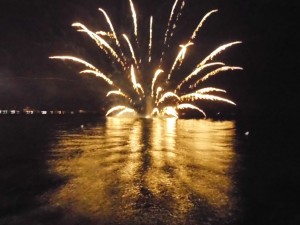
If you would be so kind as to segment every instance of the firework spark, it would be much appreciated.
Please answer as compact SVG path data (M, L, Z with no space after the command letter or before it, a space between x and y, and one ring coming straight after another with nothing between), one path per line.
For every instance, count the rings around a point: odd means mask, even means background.
M150 23L149 36L149 57L148 61L150 64L151 60L151 56L152 44L153 28L153 18L151 15L150 19Z
M169 48L171 39L175 38L173 34L180 16L185 5L185 0L175 0L171 10L165 33L161 48L161 58L155 61L152 55L153 51L153 46L154 20L153 15L149 17L149 42L145 51L139 44L139 35L146 33L138 31L138 19L133 0L128 0L129 5L132 18L132 28L128 29L129 34L120 34L115 29L108 14L101 8L97 9L104 15L110 30L92 31L82 24L77 22L72 24L73 27L77 27L79 32L83 32L93 39L97 45L112 61L112 64L116 62L119 66L121 73L125 74L125 81L120 81L121 77L114 77L114 74L108 75L95 66L84 60L78 57L70 56L53 56L48 58L54 59L67 60L81 64L85 68L79 73L84 74L92 74L106 82L108 86L108 92L106 97L114 96L120 99L124 103L121 105L115 105L108 109L106 116L120 116L131 115L167 117L173 117L178 118L183 110L197 110L205 119L206 117L204 110L198 107L199 101L204 100L224 102L235 106L235 102L223 97L215 95L217 93L226 93L226 90L215 87L202 87L199 89L198 85L201 84L211 77L228 70L241 70L241 67L233 66L227 66L222 62L212 62L214 58L228 48L242 42L234 41L220 46L213 51L195 66L193 70L185 75L180 69L184 61L188 48L192 48L196 44L196 36L204 24L207 18L218 11L215 9L205 14L193 31L191 36L187 36L187 41L183 44L179 45L180 49L171 66L162 68L164 62L163 57L167 48ZM170 77L180 70L182 79L178 81ZM130 43L133 36L135 38L134 43ZM142 57L147 57L149 60L142 60ZM150 68L156 68L153 73ZM183 88L185 83L188 88ZM164 75L164 71L169 71L165 74ZM122 37L125 41L121 41ZM202 71L206 71L205 75Z

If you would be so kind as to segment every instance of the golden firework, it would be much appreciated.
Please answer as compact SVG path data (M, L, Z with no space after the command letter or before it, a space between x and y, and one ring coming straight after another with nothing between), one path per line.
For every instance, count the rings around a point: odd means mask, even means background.
M185 5L185 0L175 0L168 21L161 48L161 56L160 60L153 60L153 36L155 24L153 16L150 16L148 28L149 42L145 50L142 49L140 35L146 32L139 32L138 19L136 12L136 8L132 0L128 0L129 7L132 17L132 27L129 34L118 34L114 27L110 18L104 9L99 8L99 10L104 16L110 30L93 31L89 29L81 23L73 23L72 26L78 28L78 31L86 34L93 39L99 48L115 63L119 66L121 72L126 75L127 83L120 85L116 80L118 80L115 74L107 75L98 68L81 58L72 56L52 56L51 59L69 60L80 64L86 67L79 73L86 74L90 74L100 78L107 83L110 88L106 96L108 98L113 95L120 98L123 103L120 105L114 105L107 111L106 116L122 116L126 115L153 116L165 116L178 118L181 110L197 110L206 119L206 113L198 107L199 100L219 101L235 105L234 102L226 98L211 93L226 93L225 90L215 87L197 87L209 78L218 74L224 71L233 70L241 70L241 67L233 66L228 66L221 62L214 62L213 59L222 52L230 47L241 43L241 41L235 41L221 45L213 51L196 65L190 73L181 72L181 79L171 80L172 74L176 71L180 71L180 67L184 62L188 49L196 45L196 38L197 34L209 17L218 11L217 9L212 10L204 15L185 43L179 45L180 49L169 69L165 64L164 59L165 52L170 46L170 41L174 36L174 31L176 27L183 8ZM156 68L154 73L150 72L150 79L148 74L151 68ZM184 88L185 84L188 84L188 88ZM128 90L131 85L132 90ZM205 69L206 73L202 74ZM148 60L144 60L147 56Z

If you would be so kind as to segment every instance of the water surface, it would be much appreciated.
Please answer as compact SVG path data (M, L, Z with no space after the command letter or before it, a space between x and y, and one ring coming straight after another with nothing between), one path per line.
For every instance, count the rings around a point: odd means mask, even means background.
M237 150L239 142L235 122L229 121L158 119L90 118L73 119L13 118L6 121L1 129L2 139L7 149L0 153L2 165L1 180L6 180L6 184L1 186L4 199L1 204L0 224L109 224L177 224L236 224L243 212L239 187L235 176L241 167Z

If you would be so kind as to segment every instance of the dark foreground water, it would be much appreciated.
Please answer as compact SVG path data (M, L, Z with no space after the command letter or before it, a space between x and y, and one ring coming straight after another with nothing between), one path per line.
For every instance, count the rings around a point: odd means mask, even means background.
M246 128L234 121L187 120L165 119L130 119L83 117L19 117L1 117L0 138L1 142L0 161L0 224L15 225L82 225L147 225L157 224L176 225L271 224L297 224L299 219L294 202L289 201L294 197L295 187L286 187L288 180L284 180L294 167L289 167L288 171L277 168L278 164L269 162L277 162L277 156L255 151L249 153L256 141L250 142L251 133L245 136ZM277 178L279 171L283 171L281 175Z

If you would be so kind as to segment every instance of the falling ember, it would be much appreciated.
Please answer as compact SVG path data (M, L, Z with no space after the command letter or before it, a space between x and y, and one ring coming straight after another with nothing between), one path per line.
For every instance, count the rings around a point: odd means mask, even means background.
M174 13L174 11L178 2L178 0L175 0L175 1L172 8L168 23L165 35L164 44L165 45L167 41L169 31L171 23L172 18Z
M103 74L103 73L92 70L84 70L79 73L92 74L93 74L97 76L98 77L100 77L104 80L110 85L115 86L113 82L114 81L111 81L108 77Z
M119 57L115 50L102 38L94 32L90 31L87 27L80 23L74 23L71 25L75 27L79 27L82 28L78 31L82 32L86 32L97 44L101 49L105 51L105 53L109 54L109 53L120 63L124 66L124 64Z
M89 68L95 70L93 71L98 71L98 69L96 67L89 63L79 58L71 56L53 56L48 58L53 59L55 59L70 60L84 65Z
M180 100L180 97L174 93L172 92L168 92L166 93L158 100L157 104L164 102L166 98L174 98L178 100Z
M133 20L134 24L134 33L137 38L137 36L138 35L137 32L138 32L137 27L137 18L136 14L132 0L128 0L130 1L130 5L132 13Z
M221 101L226 102L233 105L237 105L235 103L225 98L220 97L212 95L207 94L193 93L189 93L191 94L187 94L180 97L181 100L193 101L201 99L214 101Z
M171 77L171 75L177 65L178 64L179 64L178 67L180 67L185 57L185 56L187 49L188 46L193 45L193 43L189 42L187 44L183 45L178 45L182 48L181 49L178 54L175 60L168 76L168 79L172 78Z
M132 55L132 59L134 60L136 67L138 67L138 63L136 57L135 58L135 53L133 49L132 45L128 37L126 36L128 35L123 34L124 39L125 39L128 44L130 51Z
M170 46L167 44L168 40L168 38L173 36L173 32L171 32L175 29L177 20L179 19L180 14L179 12L176 18L176 20L173 25L172 27L172 24L173 16L178 3L178 0L175 0L174 4L173 4L172 8L168 22L167 28L165 34L163 48L161 55L160 63L161 62L162 62L164 54L165 54L164 49L166 46L166 44L168 48ZM180 10L180 12L183 8L185 4L185 1L183 0Z
M181 17L181 12L183 9L185 5L185 1L182 1L181 7L179 12L177 13L176 20L172 28L172 31L170 35L172 37L174 35L174 31L176 27L176 24L179 19L180 15Z
M134 109L126 108L124 109L115 115L117 116L121 116L127 113L131 114L135 114L136 112Z
M111 90L113 91L109 91L106 96L107 97L111 95L115 95L122 96L127 99L131 102L132 102L132 101L129 96L128 96L121 91L119 90Z
M197 33L202 26L206 19L213 13L219 11L217 10L213 10L211 11L204 16L194 31L190 39L191 40L195 39Z
M157 104L160 94L161 91L162 93L163 89L160 87L158 87L156 91L156 99L155 103Z
M141 92L144 94L144 91L141 85L142 84L137 83L136 78L135 71L133 66L131 66L131 79L133 86L134 90L136 91L139 96Z
M204 81L208 79L208 78L217 74L220 72L230 70L242 70L242 68L240 67L236 67L224 66L222 67L210 72L210 73L207 74L203 77L194 83L194 87L196 87L198 84L199 83Z
M103 9L99 8L99 11L101 11L105 17L107 21L107 23L108 23L112 33L113 33L113 37L115 40L117 45L120 47L120 44L116 34L113 26L108 15L107 14Z
M219 47L215 50L202 61L197 67L199 67L205 65L207 61L212 60L215 56L219 54L227 48L233 46L233 45L243 43L239 41L235 41L237 42L233 42L226 44L225 44Z
M205 87L207 88L203 88L196 91L196 93L205 94L203 93L216 92L221 92L226 93L226 90L221 89L217 88L209 87Z
M152 81L151 94L152 98L153 97L154 91L154 86L157 79L159 75L163 72L165 72L163 70L159 69L155 72L155 73L154 77Z
M200 113L203 118L207 118L205 112L198 105L200 101L205 100L229 103L231 105L237 105L232 101L223 97L226 92L226 90L215 87L208 87L202 86L205 81L211 77L217 75L222 72L232 70L242 70L242 67L232 66L228 66L221 62L213 61L215 57L231 46L242 43L239 41L235 41L219 46L207 56L195 65L191 65L192 70L187 73L181 68L188 68L184 64L188 64L185 59L187 50L197 45L196 37L208 18L219 10L214 9L204 15L194 30L187 36L185 44L171 44L170 40L175 37L174 30L177 26L177 22L185 5L185 1L175 0L171 10L169 18L166 22L166 29L160 46L153 39L154 28L154 17L150 16L148 25L149 31L147 39L149 41L145 48L139 45L138 40L146 39L138 35L146 35L138 30L138 20L133 0L128 0L130 11L132 18L132 28L128 29L127 35L121 34L115 29L111 20L107 13L101 8L97 9L103 14L108 25L108 30L92 31L82 24L77 22L72 24L79 31L89 36L111 61L123 76L121 77L116 77L116 73L111 73L104 71L105 69L98 68L81 58L72 56L51 56L50 59L68 60L82 65L84 69L79 73L93 75L101 79L106 83L108 90L106 97L115 96L121 104L108 109L106 116L126 116L169 117L180 118L182 112L188 110L194 110ZM176 48L180 47L178 54L173 59L173 64L168 66L162 57L167 53L166 49L170 47ZM153 45L160 47L160 54L156 54ZM153 57L161 54L161 58L157 60ZM155 72L150 68L156 68ZM135 42L131 43L132 37ZM147 57L149 60L142 60ZM215 95L222 93L222 96Z
M151 60L151 57L152 43L153 27L153 18L151 15L150 19L150 23L149 36L149 57L148 61L150 64Z
M193 109L198 111L204 115L205 118L206 116L206 115L204 111L195 106L191 104L185 103L186 104L181 104L177 106L177 109Z
M126 106L116 106L107 111L106 116L108 116L112 113L116 111L118 111L123 110L127 108Z

